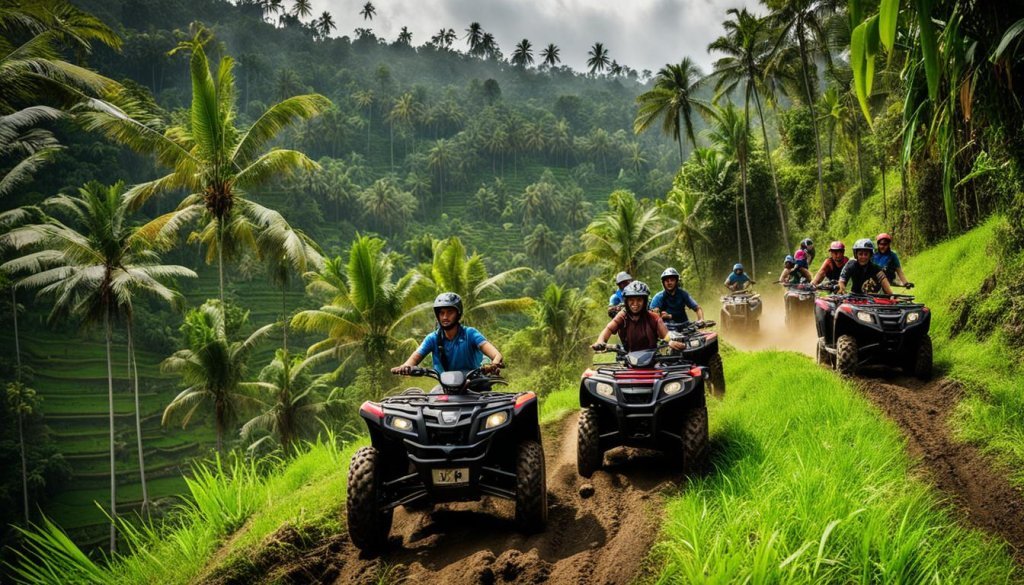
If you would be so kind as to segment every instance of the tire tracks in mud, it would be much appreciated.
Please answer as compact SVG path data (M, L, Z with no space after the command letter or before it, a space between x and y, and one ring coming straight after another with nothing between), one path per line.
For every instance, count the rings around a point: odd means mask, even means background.
M659 532L664 489L675 486L682 476L663 471L668 468L661 456L647 451L617 449L606 453L606 466L589 480L578 476L576 469L576 413L544 430L544 441L550 516L545 531L535 535L518 534L513 523L514 509L512 502L486 497L480 502L439 505L432 511L396 510L388 551L378 557L365 557L351 543L346 535L337 535L318 552L316 577L307 581L299 570L295 582L367 583L477 583L486 585L512 583L591 584L616 584L633 582L644 570L644 564Z
M978 448L955 440L948 424L949 417L962 395L963 389L957 382L947 379L936 379L926 383L911 377L891 375L880 378L874 371L859 379L858 384L871 401L901 428L907 438L909 452L919 460L932 483L954 503L956 511L971 525L1006 541L1015 560L1024 565L1024 492L1011 484L1005 473L998 470Z

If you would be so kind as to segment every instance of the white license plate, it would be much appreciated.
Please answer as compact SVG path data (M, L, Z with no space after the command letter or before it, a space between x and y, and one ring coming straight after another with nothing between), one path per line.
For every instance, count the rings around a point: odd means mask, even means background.
M432 470L432 477L434 485L459 485L469 483L469 468L456 468L454 469L436 469Z

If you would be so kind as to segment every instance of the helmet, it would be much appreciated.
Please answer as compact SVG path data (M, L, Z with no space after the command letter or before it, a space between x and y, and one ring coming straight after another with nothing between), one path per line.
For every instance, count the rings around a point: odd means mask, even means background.
M732 269L735 272L737 270L743 271L744 269L743 265L740 263L735 263Z
M617 274L615 278L616 285L620 285L624 282L633 280L631 275L624 271Z
M796 251L794 256L796 261L802 261L806 260L807 256L807 254L803 249Z
M635 297L639 296L646 297L650 297L650 290L648 286L641 281L633 281L623 289L623 297Z
M801 247L804 248L809 248L814 246L814 245L813 241L809 238L807 238L801 241Z
M784 260L784 263L789 264L795 264L795 260L793 256L791 255L787 255Z
M457 313L457 321L461 319L463 312L463 305L461 297L457 294L453 292L443 292L436 297L433 303L433 310L435 314L435 317L437 317L441 308L454 308Z
M678 279L680 276L678 271L672 267L670 267L665 269L662 273L660 277L663 282L667 278L671 277L675 277Z
M834 241L830 244L829 249L831 251L836 251L845 252L845 244L841 241Z
M888 233L882 233L878 234L875 239L876 243L882 240L888 240L891 244L892 238Z
M863 238L856 241L853 248L854 254L860 250L866 250L872 252L874 251L874 246L870 239L866 238Z

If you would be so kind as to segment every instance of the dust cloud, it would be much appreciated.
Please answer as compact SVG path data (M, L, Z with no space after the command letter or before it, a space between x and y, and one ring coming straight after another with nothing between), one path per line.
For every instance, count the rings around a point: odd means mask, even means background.
M814 358L817 339L813 316L809 314L792 327L785 323L784 287L772 284L755 288L762 296L763 308L760 320L760 330L756 332L739 331L731 330L721 334L724 340L740 349L749 351L770 349L796 351ZM721 304L719 295L712 303L706 303L706 318L718 321ZM718 331L722 330L719 323Z

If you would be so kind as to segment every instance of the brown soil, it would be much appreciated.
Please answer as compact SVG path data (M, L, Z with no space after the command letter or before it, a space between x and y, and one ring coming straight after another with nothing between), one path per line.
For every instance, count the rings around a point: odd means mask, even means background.
M545 430L546 467L549 499L549 520L545 531L535 535L518 534L513 523L513 503L487 497L482 502L439 505L432 512L396 510L389 551L379 557L367 557L353 546L346 535L321 536L313 547L291 534L275 535L274 541L295 541L290 558L255 564L273 568L254 579L290 583L483 583L621 584L636 581L657 537L663 490L682 478L663 471L667 466L659 454L622 448L607 453L605 468L587 481L576 473L576 414Z
M901 427L907 436L910 453L919 458L931 481L954 502L956 508L971 525L1002 538L1008 543L1016 560L1024 564L1024 494L1007 480L1006 473L998 471L989 459L975 447L953 440L947 419L962 395L962 389L955 381L942 379L926 382L905 376L869 377L882 374L872 371L859 384L874 403Z
M756 288L761 294L763 305L758 332L732 331L722 334L723 340L743 350L751 351L762 350L782 350L797 351L814 358L817 338L813 315L809 315L797 325L790 327L785 323L784 288L773 284L764 284ZM707 303L705 315L708 319L719 321L720 300L716 298L713 303ZM716 330L721 331L720 323Z

